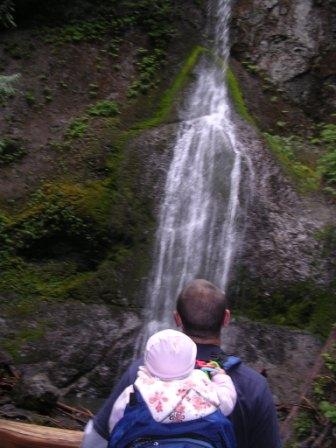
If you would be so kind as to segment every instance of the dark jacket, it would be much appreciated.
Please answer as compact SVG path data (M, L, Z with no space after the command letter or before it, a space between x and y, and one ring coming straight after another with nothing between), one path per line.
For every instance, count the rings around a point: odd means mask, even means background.
M227 372L231 377L237 392L237 403L230 417L233 423L237 441L237 448L281 448L276 410L270 390L265 377L241 363ZM139 360L133 362L117 384L103 406L93 418L94 430L107 440L109 436L108 422L112 407L116 399L127 386L134 383L141 360ZM219 346L203 344L197 344L197 359L207 361L211 359L225 358L225 355Z

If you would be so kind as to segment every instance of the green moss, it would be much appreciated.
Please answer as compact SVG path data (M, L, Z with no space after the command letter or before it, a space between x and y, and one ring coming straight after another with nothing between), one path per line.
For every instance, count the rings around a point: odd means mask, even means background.
M143 306L143 298L139 293L143 288L143 280L148 274L151 262L150 255L148 248L148 241L144 240L130 246L124 244L114 245L108 257L100 264L95 272L90 276L71 290L71 297L87 303L96 303L103 302L117 307L128 308L138 308Z
M336 198L336 149L331 150L320 158L318 164L318 170L320 174L325 185L324 191L331 193Z
M249 112L244 100L241 88L240 87L238 81L230 67L228 67L226 72L228 87L234 106L238 114L250 124L255 125L255 121Z
M318 240L322 241L322 251L323 255L330 257L331 257L331 261L332 261L336 269L336 262L335 258L336 250L336 226L334 225L327 225L318 232L316 236Z
M336 140L336 124L332 123L322 123L321 125L321 129L319 137L321 143L327 145L328 149L333 149L335 148Z
M243 315L253 320L280 325L284 325L290 327L309 331L319 336L324 338L328 336L333 325L336 321L336 284L331 283L326 287L318 286L312 281L303 281L275 286L271 280L252 278L249 275L243 268L237 272L237 276L229 288L229 295L231 298L231 305L235 314Z
M152 225L151 214L144 198L137 198L137 192L132 185L134 180L130 169L129 176L119 177L117 183L108 180L102 181L94 181L83 184L67 182L47 183L35 193L23 208L10 217L3 213L0 217L0 226L2 242L0 285L3 296L11 299L1 305L9 312L27 315L32 314L41 301L61 301L71 297L86 301L92 298L110 297L110 292L106 293L106 285L113 287L111 291L128 289L134 279L127 277L137 270L135 260L142 258L141 267L147 267L145 249L150 234L144 236L145 229L150 229ZM99 268L106 256L109 261L110 271ZM97 293L92 292L91 284L97 285ZM113 303L120 296L114 293ZM140 277L145 276L145 272L141 271ZM123 277L129 279L124 283ZM124 289L119 286L122 281ZM121 269L125 273L120 276ZM121 169L118 164L117 170Z
M109 158L107 164L109 171L109 187L113 194L115 199L123 201L126 199L131 200L132 194L130 191L130 185L134 179L129 172L125 173L120 171L124 160L123 155L123 150L127 144L144 130L150 128L158 126L168 120L177 97L188 81L189 74L195 66L205 48L198 46L193 49L170 87L166 90L161 98L159 106L154 116L146 120L143 120L135 124L128 130L121 132L116 129L111 131L110 137L114 142L114 149L113 153ZM121 175L124 191L120 194L120 183Z
M0 286L2 293L1 309L3 315L15 318L23 318L35 315L39 308L42 302L62 302L73 297L79 286L85 284L94 276L94 272L78 272L78 267L76 263L68 260L64 260L56 261L54 260L37 263L31 263L19 258L12 258L7 263L0 275Z
M39 327L30 328L26 328L22 329L16 333L14 337L9 338L5 338L2 342L2 347L13 357L14 361L18 361L21 355L20 353L22 346L30 342L34 342L40 340L44 336L45 330L44 325L40 323Z
M296 155L297 148L302 144L299 138L293 136L291 137L283 137L266 133L264 135L267 142L268 146L279 161L284 170L296 183L298 188L303 192L318 191L320 184L320 177L315 168L311 167L300 161Z
M205 48L197 45L191 52L172 84L164 93L162 97L157 111L153 117L149 119L136 124L133 129L144 129L157 126L161 124L168 119L175 101L178 95L186 85L189 80L189 77L191 72L197 63L201 54L205 51Z
M22 256L26 259L33 260L39 260L64 257L77 258L80 265L91 267L102 258L111 239L110 230L111 196L106 184L102 181L95 181L83 185L71 183L47 183L34 193L26 205L9 219L4 217L1 221L3 247L2 248L2 263L6 263L9 254Z
M244 315L253 320L296 328L310 331L319 336L327 337L336 319L336 294L334 290L318 287L314 284L310 282L300 282L286 286L280 287L276 290L273 290L272 286L258 285L257 281L252 282L246 278L241 277L239 281L240 288L238 297L233 298L233 308L236 313Z

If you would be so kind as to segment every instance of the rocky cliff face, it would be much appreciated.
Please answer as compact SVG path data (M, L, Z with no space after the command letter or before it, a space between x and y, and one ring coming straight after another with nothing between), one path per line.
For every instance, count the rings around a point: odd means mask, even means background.
M284 90L292 102L296 104L308 114L316 119L330 119L330 115L334 113L336 104L336 88L335 84L336 68L335 38L336 16L336 6L334 1L297 0L293 1L279 0L261 0L245 1L233 1L232 54L234 58L252 65L266 74L272 82Z
M320 195L299 195L292 181L284 175L283 171L266 146L265 141L260 134L242 124L238 128L241 135L251 157L254 169L254 184L246 214L246 227L245 242L238 257L238 263L247 268L252 277L265 285L266 291L270 287L270 292L296 282L309 281L321 285L329 285L332 273L328 268L328 261L322 250L322 242L318 237L319 231L325 227L334 223L335 213L332 206Z
M273 291L281 292L283 298L293 296L290 300L307 301L309 294L308 282L312 288L333 290L334 269L326 257L322 235L325 229L335 224L335 210L332 200L318 191L303 191L281 162L284 154L272 153L267 134L282 136L287 143L293 138L294 144L283 147L283 151L292 151L287 166L298 162L305 166L307 180L310 168L316 166L317 148L309 143L319 125L335 122L335 36L336 7L334 2L258 0L233 2L232 21L232 65L241 84L244 98L258 128L257 132L243 124L238 126L253 161L255 172L255 185L252 199L248 209L246 223L246 238L237 261L236 276L233 281L232 293L237 302L242 295L248 300L256 296L270 304ZM253 299L247 307L253 308ZM275 297L273 303L276 308Z

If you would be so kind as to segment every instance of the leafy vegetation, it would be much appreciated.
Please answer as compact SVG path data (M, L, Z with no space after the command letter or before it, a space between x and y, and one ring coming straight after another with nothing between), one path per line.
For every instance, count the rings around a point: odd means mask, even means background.
M102 100L98 102L93 106L88 109L88 114L92 116L101 117L113 117L120 113L119 108L117 102L108 100Z
M124 0L112 0L108 1L103 1L98 4L92 1L87 2L86 7L86 15L92 18L89 20L84 20L74 19L80 15L76 6L76 2L69 6L68 17L64 16L64 11L58 5L54 5L55 16L58 17L58 21L63 22L63 26L47 27L43 31L46 41L56 44L73 43L100 40L107 35L112 37L111 43L109 48L111 55L116 56L118 53L118 49L121 37L129 30L137 27L147 34L155 47L160 48L167 44L167 40L174 34L173 20L177 13L176 4L171 0L157 0L154 8L151 1L147 0L136 1ZM47 5L40 5L41 14L47 14ZM49 3L55 3L50 0Z
M318 169L323 181L324 185L324 190L331 195L336 198L336 125L331 123L326 124L322 124L321 132L318 138L313 141L323 146L326 151L324 155L319 159L318 165Z
M36 103L36 98L34 92L31 91L31 90L27 90L24 96L24 97L27 104L31 107L33 107Z
M156 74L160 67L161 67L164 60L164 52L160 49L155 49L151 55L147 49L140 48L138 51L139 60L138 64L139 76L137 80L133 82L129 89L128 94L128 98L134 98L140 93L144 94L148 92L151 88L155 87L157 83L157 79Z
M102 46L101 52L114 58L118 58L121 46L127 39L127 33L137 30L147 36L146 48L141 47L138 49L137 76L130 87L128 93L128 98L134 98L141 94L146 94L157 85L157 73L164 66L167 44L175 34L174 20L179 13L179 8L173 0L160 0L155 2L155 8L150 0L132 1L128 0L116 1L103 1L98 5L89 1L86 5L89 19L83 20L72 20L65 17L62 26L49 26L43 28L42 33L45 42L58 46L75 43L98 41ZM96 67L98 71L102 69L101 56L96 56ZM89 94L91 98L96 97L96 89L90 89ZM45 7L40 6L42 13L46 13ZM115 70L121 67L116 60ZM73 8L69 4L69 16ZM59 5L54 5L57 11ZM48 96L49 102L52 97Z
M67 131L66 136L67 137L71 139L82 138L85 133L88 127L87 120L84 116L83 118L77 118L72 121L69 126Z
M4 294L14 294L15 299L8 303L6 313L10 312L12 306L19 312L30 314L40 300L65 300L69 295L86 300L100 300L100 295L107 296L106 285L114 292L109 300L122 301L117 292L121 279L117 273L125 264L130 265L137 250L141 250L142 263L141 270L146 269L146 258L143 249L153 233L143 236L144 229L149 229L153 226L152 212L146 197L140 197L132 184L141 165L136 160L128 161L127 170L122 166L125 162L123 154L124 146L131 136L152 125L161 123L168 117L177 95L185 85L202 49L196 47L171 86L164 94L157 112L152 119L135 125L132 131L122 132L113 126L109 131L110 145L114 147L109 160L107 180L93 183L82 184L61 180L43 184L15 214L1 214L1 264L3 269L0 278L0 285ZM106 119L104 126L111 126L111 119L119 115L121 107L116 101L100 100L87 108L84 113L71 121L62 141L51 141L50 146L63 152L69 152L75 140L88 136L92 121L97 117ZM142 82L154 82L159 65L164 59L164 54L156 48L152 51L139 51L139 71ZM93 82L89 87L92 97L96 96L99 86ZM26 96L26 101L35 104L35 96L32 91L30 96ZM51 95L51 90L43 90L44 97Z
M104 118L113 117L120 113L118 104L114 101L106 100L101 100L96 103L88 108L86 113L81 116L74 119L72 121L69 125L65 135L65 142L61 143L54 142L53 147L65 148L67 146L67 141L69 141L82 138L87 132L89 128L89 119L93 117L102 117Z
M14 10L15 12L14 6L14 2L11 0L3 0L0 5L0 25L1 25L6 28L15 27L16 25L14 19Z
M294 425L295 434L290 443L286 445L286 448L294 448L306 446L310 446L328 448L332 448L334 445L336 425L336 345L335 343L329 351L323 354L324 368L314 381L312 394L305 397L305 400Z
M89 42L87 41L101 40L111 28L111 26L113 30L113 24L107 20L97 20L93 21L88 21L78 22L74 24L66 25L62 27L52 28L46 28L42 31L45 35L45 41L51 43L62 45L68 43Z

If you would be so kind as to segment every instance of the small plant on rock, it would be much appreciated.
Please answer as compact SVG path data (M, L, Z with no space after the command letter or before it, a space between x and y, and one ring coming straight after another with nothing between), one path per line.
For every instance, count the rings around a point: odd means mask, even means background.
M13 85L17 82L20 76L19 74L15 74L7 76L3 75L0 75L0 102L3 102L6 98L11 96L15 94L16 90Z
M66 134L71 139L81 138L85 133L88 127L86 121L88 120L84 119L78 118L74 120L70 123L70 124Z
M318 169L324 183L324 191L330 194L336 198L336 124L324 124L320 133L320 136L318 140L320 144L323 144L327 151L319 160L318 165Z
M18 140L6 138L4 139L0 139L0 166L7 165L15 162L20 159L26 154L26 150Z
M93 116L102 117L111 117L116 116L119 112L119 110L117 102L108 100L103 100L98 102L88 110L89 115Z

